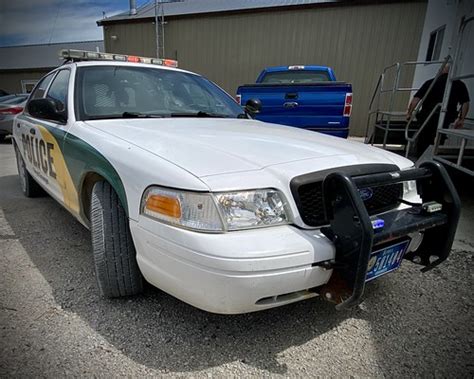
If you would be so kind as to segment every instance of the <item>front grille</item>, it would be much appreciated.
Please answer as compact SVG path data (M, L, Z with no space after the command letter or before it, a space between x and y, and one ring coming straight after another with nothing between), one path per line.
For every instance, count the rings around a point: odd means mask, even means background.
M316 180L311 181L317 173L305 175L294 179L291 184L292 192L302 219L305 224L309 226L319 226L329 224L324 211L322 187L323 179L329 172L325 172L322 177L320 172ZM396 207L400 204L399 200L403 195L403 183L401 183L370 187L372 191L372 196L364 202L370 216L371 215L387 211ZM358 175L374 172L371 168L365 166L356 171ZM355 169L352 167L345 167L340 170L350 173ZM382 170L379 169L375 172L390 171L395 170L392 166Z
M369 200L363 201L370 215L383 212L390 209L397 207L400 203L399 199L401 199L403 195L403 183L394 183L396 184L385 185L372 188L373 192L373 196Z
M298 193L300 201L299 211L302 218L304 222L308 225L313 226L317 226L325 224L326 217L325 216L323 201L322 182L316 182L303 185L298 188Z
M298 188L299 204L299 211L304 223L310 226L320 226L328 223L324 212L322 188L322 181L311 183L303 185ZM364 202L365 205L370 215L383 212L396 207L399 205L399 200L402 196L403 186L402 182L394 184L379 186L371 188L373 192L372 197Z

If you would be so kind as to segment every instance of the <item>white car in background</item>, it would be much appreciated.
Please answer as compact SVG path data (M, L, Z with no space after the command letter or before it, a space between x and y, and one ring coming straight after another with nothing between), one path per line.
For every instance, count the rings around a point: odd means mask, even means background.
M109 297L132 295L142 291L143 279L174 296L201 309L218 313L241 313L261 310L320 295L344 308L361 302L365 283L399 267L404 257L430 268L446 259L451 247L459 215L459 200L445 171L433 162L414 169L412 162L397 155L358 143L307 131L255 121L251 116L261 106L257 100L251 100L244 109L215 84L196 74L175 68L175 61L112 54L67 50L60 54L69 61L44 77L34 89L23 113L16 118L13 135L23 193L34 196L45 190L91 231L96 274L100 292Z

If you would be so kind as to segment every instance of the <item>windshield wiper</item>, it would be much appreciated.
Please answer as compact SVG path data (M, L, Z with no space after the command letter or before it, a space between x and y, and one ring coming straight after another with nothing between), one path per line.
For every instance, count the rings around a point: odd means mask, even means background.
M236 118L233 116L224 114L210 113L202 111L197 112L185 112L179 113L159 114L155 114L135 112L124 112L121 114L99 115L93 115L86 118L89 120L118 119L137 118L156 118L179 117L183 117L221 118Z
M121 114L97 115L92 115L87 117L87 120L94 120L115 119L139 118L161 118L165 117L165 115L159 114L150 114L135 112L124 112Z
M123 118L162 118L166 115L158 114L142 113L138 112L124 112L122 115Z
M201 111L194 113L195 112L191 112L173 113L169 114L169 117L189 117L218 118L233 118L233 116L228 115L224 114L210 113L202 111Z

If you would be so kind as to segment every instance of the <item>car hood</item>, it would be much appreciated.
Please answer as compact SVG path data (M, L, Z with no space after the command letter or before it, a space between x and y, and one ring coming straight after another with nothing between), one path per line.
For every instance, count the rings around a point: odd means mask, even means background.
M158 119L95 120L86 122L89 127L93 127L137 146L173 163L198 177L202 177L237 172L257 170L280 164L311 159L334 157L334 167L338 166L338 156L345 164L350 160L353 164L366 163L380 163L395 164L402 168L410 166L411 162L394 154L356 142L290 127L243 119L179 118L171 119Z

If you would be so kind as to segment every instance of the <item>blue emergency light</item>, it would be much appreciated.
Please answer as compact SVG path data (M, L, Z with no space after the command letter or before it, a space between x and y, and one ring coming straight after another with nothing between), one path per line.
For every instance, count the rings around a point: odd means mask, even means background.
M372 226L374 230L382 229L384 226L384 220L382 219L373 219L375 220L371 220Z

